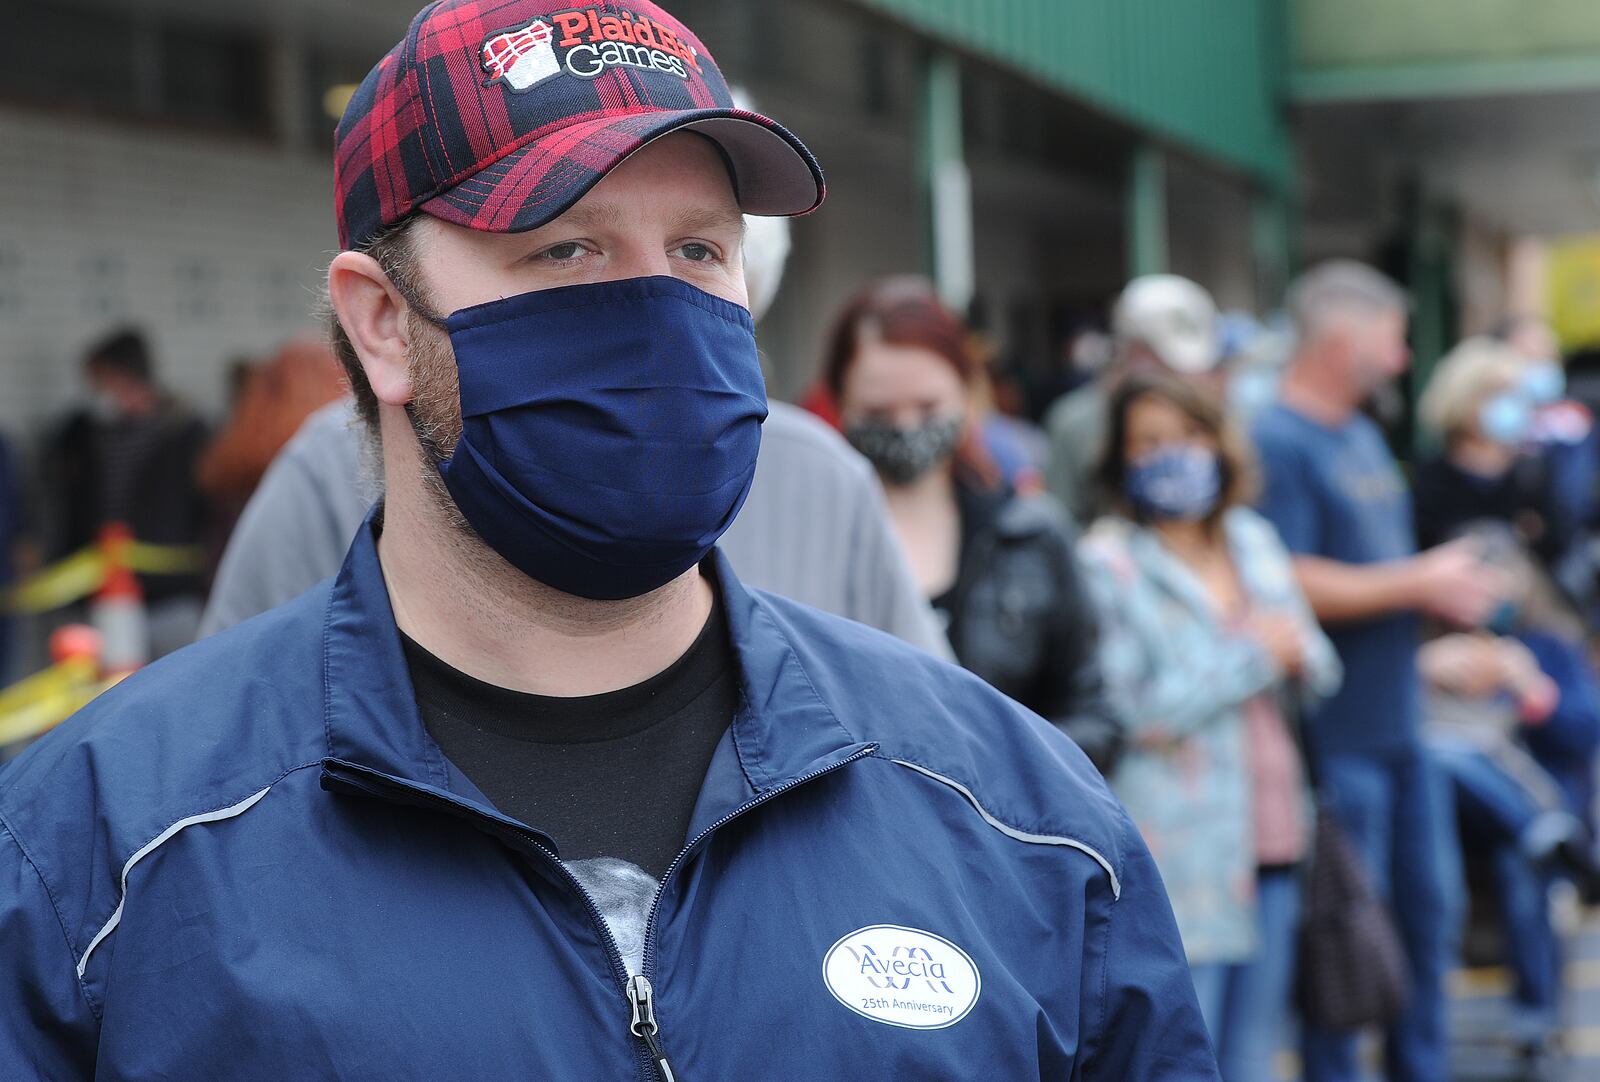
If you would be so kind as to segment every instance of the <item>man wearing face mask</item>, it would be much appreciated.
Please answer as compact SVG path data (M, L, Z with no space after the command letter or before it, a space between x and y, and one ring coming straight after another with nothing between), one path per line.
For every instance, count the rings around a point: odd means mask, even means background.
M1299 337L1277 403L1260 413L1253 428L1265 479L1262 508L1293 554L1300 586L1338 651L1346 675L1341 689L1308 718L1309 744L1324 794L1361 856L1379 893L1390 898L1411 965L1412 1002L1388 1032L1387 1066L1390 1079L1441 1080L1447 1077L1444 978L1453 961L1461 909L1460 867L1447 786L1426 760L1419 737L1418 619L1425 614L1459 626L1481 626L1502 599L1500 578L1480 563L1469 543L1455 542L1417 554L1408 490L1378 428L1361 411L1362 404L1407 367L1406 299L1399 287L1366 265L1336 260L1309 269L1291 288L1288 304ZM1358 1078L1355 1034L1306 1027L1306 1077L1314 1082Z
M880 489L869 465L827 426L799 407L772 401L765 424L757 470L747 501L719 544L744 582L887 631L942 658L950 658L951 650L924 598L919 595L891 528ZM363 453L372 451L356 428L353 402L347 398L314 414L269 469L229 539L208 599L200 634L212 634L291 599L337 572L376 495ZM748 217L742 251L752 317L758 322L776 298L790 248L789 222L784 218ZM740 108L750 108L735 89Z
M568 8L545 0L447 0L426 8L355 94L335 141L341 251L328 286L360 410L381 431L385 493L334 582L135 675L27 751L0 779L0 1077L740 1078L1217 1078L1171 915L1148 851L1080 752L1043 722L963 672L879 633L743 587L714 546L749 491L766 403L739 263L742 214L801 214L822 202L822 174L799 140L769 119L734 108L712 57L694 33L646 0Z

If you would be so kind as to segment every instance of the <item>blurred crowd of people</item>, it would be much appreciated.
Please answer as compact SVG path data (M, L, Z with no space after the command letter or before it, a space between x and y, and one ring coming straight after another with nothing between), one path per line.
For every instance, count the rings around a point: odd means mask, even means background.
M1271 1079L1297 1009L1318 1000L1294 962L1325 932L1307 863L1337 838L1373 899L1390 947L1399 990L1352 989L1358 1022L1382 1023L1391 1078L1444 1079L1448 1042L1445 978L1467 953L1501 952L1516 974L1516 1042L1532 1062L1548 1055L1558 1032L1563 900L1599 897L1594 810L1600 703L1590 639L1600 611L1595 545L1600 446L1589 405L1568 397L1557 342L1542 320L1522 316L1461 343L1436 365L1419 399L1420 455L1408 476L1374 407L1408 371L1406 294L1385 276L1359 263L1327 262L1303 274L1274 324L1220 313L1202 285L1168 274L1136 278L1117 299L1106 329L1077 339L1074 386L1031 407L1040 424L1000 411L982 340L919 278L872 281L850 298L827 337L808 411L774 403L754 488L724 547L745 580L874 625L955 660L1070 734L1110 782L1153 851L1173 903L1203 1010L1228 1082ZM195 573L143 576L152 658L273 606L333 573L376 493L332 350L308 340L240 369L231 414L215 432L163 388L142 335L123 329L91 347L82 365L87 402L46 434L27 484L9 447L0 443L0 551L25 555L0 564L0 583L93 543L108 522L126 523L140 541L202 548L210 557ZM1307 1007L1301 1028L1306 1078L1356 1078L1358 1027ZM748 269L757 317L776 293L789 241L783 223L752 218Z
M231 368L232 392L229 417L217 427L163 383L145 333L125 326L92 343L82 358L79 403L47 427L37 445L24 451L0 438L0 587L97 544L108 524L122 524L141 542L198 554L184 571L138 576L149 634L148 660L164 655L196 639L212 571L237 518L275 455L316 408L343 396L342 378L331 348L314 338L293 339L268 358L236 360ZM0 611L0 678L36 659L15 640L17 621ZM83 618L80 604L50 618L48 624Z
M1021 421L995 425L977 407L986 375L926 286L896 280L867 287L842 315L822 371L825 399L849 441L875 464L921 591L940 613L959 661L1078 737L1139 826L1164 875L1226 1080L1270 1079L1295 1004L1301 1005L1305 1078L1359 1077L1357 1028L1350 1017L1325 1017L1315 1003L1357 1004L1353 1021L1383 1022L1390 1078L1447 1078L1446 977L1464 958L1498 952L1516 975L1511 1039L1534 1071L1548 1062L1559 1030L1561 942L1554 916L1595 897L1594 786L1600 719L1591 642L1597 593L1594 558L1596 444L1590 407L1567 397L1557 341L1542 320L1524 316L1462 343L1437 364L1419 404L1421 454L1408 479L1376 410L1408 371L1407 296L1389 278L1357 262L1329 262L1306 271L1287 296L1288 335L1220 315L1201 285L1166 274L1132 281L1111 313L1110 356L1095 374L1045 408L1040 438L1014 438ZM1332 892L1305 868L1336 833L1385 926L1337 944L1340 914L1317 918ZM1350 945L1354 984L1324 995L1306 984L1333 979L1326 964L1296 979L1296 955Z

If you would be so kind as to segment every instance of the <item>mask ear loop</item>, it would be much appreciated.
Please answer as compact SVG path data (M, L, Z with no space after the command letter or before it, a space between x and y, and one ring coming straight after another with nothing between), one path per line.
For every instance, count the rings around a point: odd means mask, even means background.
M413 312L426 322L442 330L447 330L447 317L439 314L428 304L422 298L405 274L385 260L379 260L379 265L392 285Z
M416 290L409 282L406 275L402 273L387 260L379 259L379 265L392 285L413 312L424 321L442 330L447 330L447 318L434 311L430 305L423 301ZM415 402L408 402L403 406L424 454L437 469L451 458L426 432L415 410Z

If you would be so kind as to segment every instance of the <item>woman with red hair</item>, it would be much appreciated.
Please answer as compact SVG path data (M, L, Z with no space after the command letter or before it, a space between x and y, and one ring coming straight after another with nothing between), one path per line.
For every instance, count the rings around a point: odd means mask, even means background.
M1095 624L1073 555L1074 536L1063 512L1046 496L1018 496L1005 483L975 434L973 388L979 374L964 324L940 304L929 285L919 279L893 278L867 285L848 302L829 337L822 376L847 439L875 466L885 490L891 518L920 586L942 619L960 664L1072 735L1102 770L1107 769L1120 741L1120 727L1105 698L1097 660Z

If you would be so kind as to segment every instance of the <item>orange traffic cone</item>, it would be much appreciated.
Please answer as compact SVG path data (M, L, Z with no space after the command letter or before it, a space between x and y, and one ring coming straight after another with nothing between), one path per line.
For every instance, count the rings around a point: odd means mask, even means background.
M106 560L106 575L102 586L89 606L90 623L100 632L102 669L107 679L117 679L141 667L149 661L149 630L139 583L127 560L127 550L133 539L131 531L125 524L111 523L101 529L100 546Z
M95 671L99 672L102 649L102 635L97 629L84 624L70 624L57 628L48 639L49 654L52 664L60 664L77 659L84 658L92 660Z

